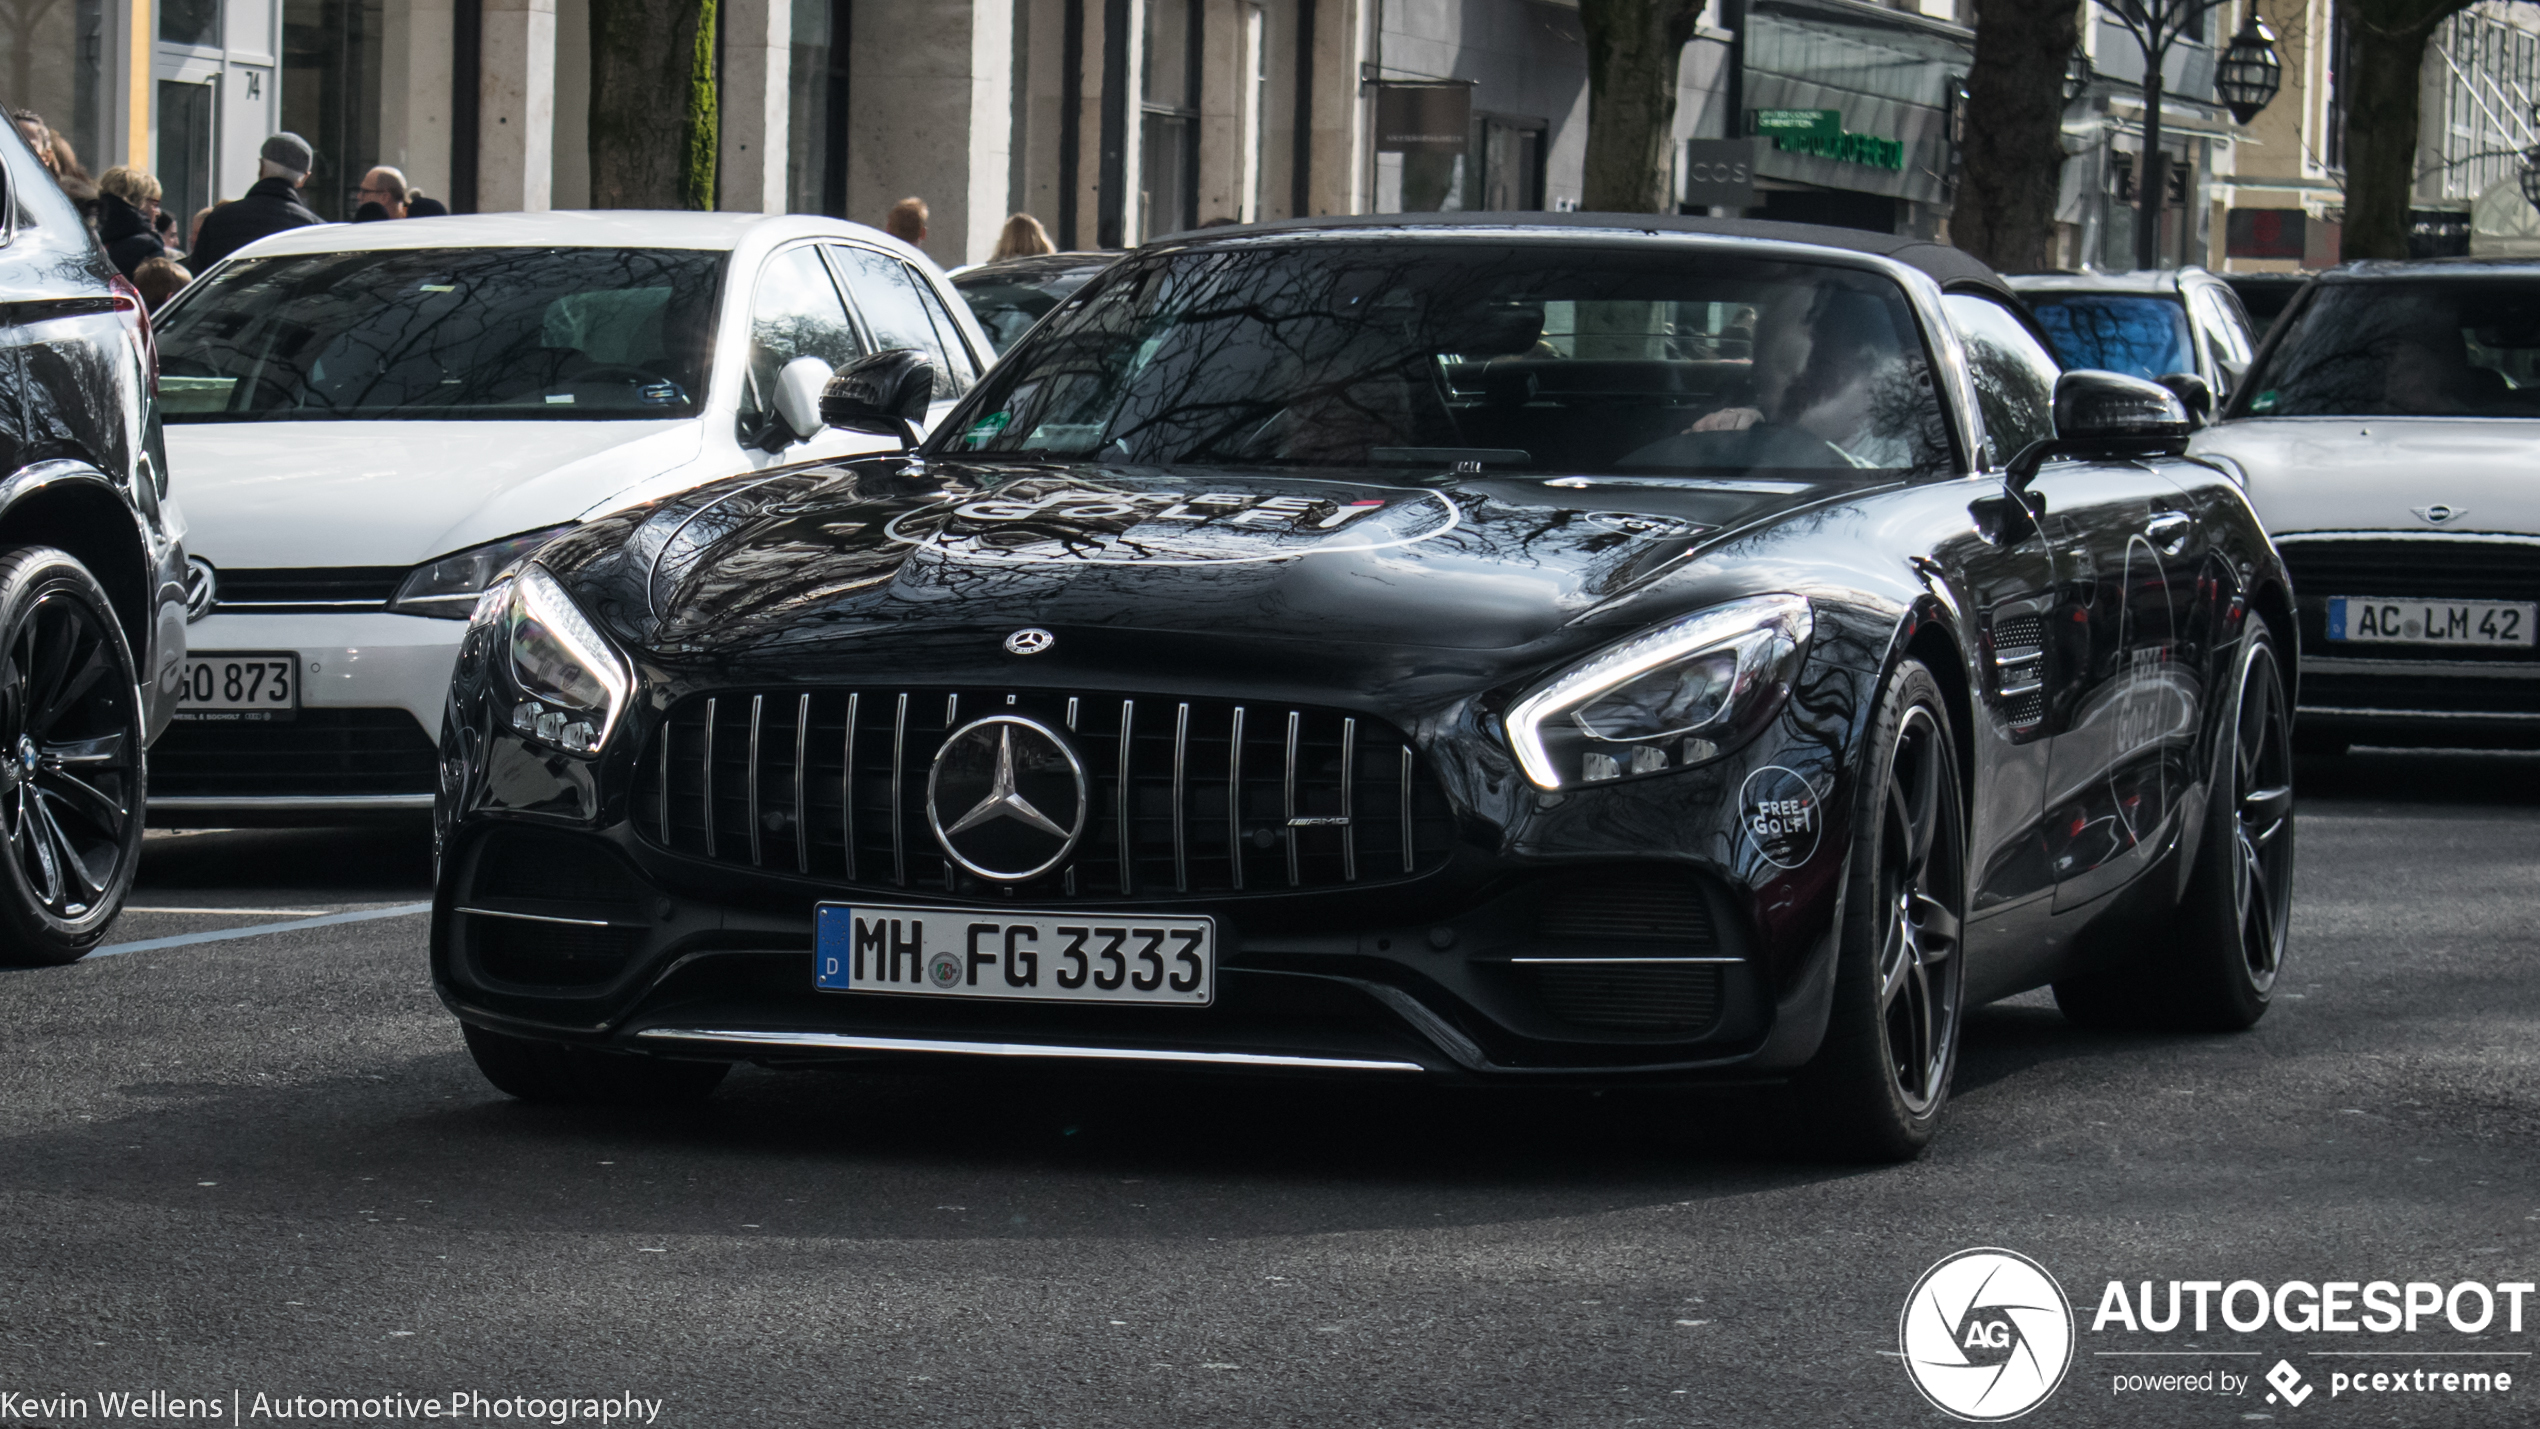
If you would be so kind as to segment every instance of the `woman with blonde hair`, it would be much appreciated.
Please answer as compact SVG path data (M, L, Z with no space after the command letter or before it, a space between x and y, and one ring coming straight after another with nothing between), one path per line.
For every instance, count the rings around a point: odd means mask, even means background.
M166 246L156 230L156 221L163 192L161 183L149 173L121 165L108 169L97 182L99 192L97 226L97 237L120 272L130 279L147 260L166 256Z
M1017 212L1011 215L1004 225L990 261L1001 261L1013 258L1043 255L1055 252L1055 247L1041 224L1028 213Z

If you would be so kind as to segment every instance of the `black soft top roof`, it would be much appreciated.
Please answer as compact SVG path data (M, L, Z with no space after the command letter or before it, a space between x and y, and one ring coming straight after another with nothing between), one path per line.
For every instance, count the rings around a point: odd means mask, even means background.
M1334 216L1205 229L1166 235L1150 243L1183 243L1286 232L1369 229L1486 227L1628 231L1750 238L1811 245L1884 256L1924 272L1946 289L1979 288L2021 307L2019 299L1996 272L1961 250L1924 239L1845 228L1763 220L1621 213L1469 212Z

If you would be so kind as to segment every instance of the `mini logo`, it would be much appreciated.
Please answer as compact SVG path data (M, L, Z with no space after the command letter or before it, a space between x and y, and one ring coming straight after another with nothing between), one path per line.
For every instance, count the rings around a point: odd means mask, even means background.
M2075 1343L2071 1305L2051 1275L2029 1258L2000 1248L1974 1248L1952 1255L1927 1270L1912 1289L1900 1320L1900 1350L1909 1378L1930 1402L1953 1417L1980 1422L2008 1421L2029 1412L2052 1394L2069 1368Z
M1064 860L1083 831L1089 808L1088 781L1080 761L1061 736L1037 721L1018 715L996 715L972 722L950 736L935 756L927 787L927 820L940 846L960 866L981 877L1002 882L1018 882L1042 876Z
M2314 1391L2313 1387L2306 1384L2298 1370L2287 1361L2281 1360L2265 1375L2266 1382L2276 1390L2265 1397L2268 1404L2278 1403L2279 1395L2288 1406L2299 1407Z
M1051 632L1038 628L1025 628L1014 631L1004 641L1004 647L1009 653L1026 656L1044 652L1054 644L1055 638Z
M2432 525L2445 525L2466 514L2464 509L2439 503L2419 508L2414 508L2412 513Z

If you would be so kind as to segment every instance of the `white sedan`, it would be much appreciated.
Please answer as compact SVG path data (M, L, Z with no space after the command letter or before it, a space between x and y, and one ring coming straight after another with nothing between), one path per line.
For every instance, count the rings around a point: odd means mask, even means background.
M893 439L822 427L817 396L831 369L881 349L919 348L936 362L938 414L973 383L993 351L963 302L927 257L868 227L813 217L621 212L469 216L302 229L258 242L215 268L163 312L159 335L167 448L195 565L189 663L176 725L151 753L148 815L157 826L318 823L430 809L435 750L453 659L478 591L559 531L595 516L733 473L895 446Z

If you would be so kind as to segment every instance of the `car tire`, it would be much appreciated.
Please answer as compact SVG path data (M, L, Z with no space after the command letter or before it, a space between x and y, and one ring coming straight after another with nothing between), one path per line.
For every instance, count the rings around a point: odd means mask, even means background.
M0 960L22 965L59 965L76 961L94 948L121 911L138 863L145 821L144 729L134 658L111 603L99 582L76 558L56 548L26 547L0 555L0 741L0 850L9 869L0 880Z
M730 1071L729 1063L679 1061L643 1055L597 1051L513 1036L463 1024L465 1043L481 1074L500 1091L523 1101L589 1105L660 1106L701 1099L712 1092Z
M2164 951L2145 963L2055 983L2056 1002L2068 1019L2080 1025L2107 1028L2155 1027L2188 1030L2243 1030L2261 1020L2270 1004L2286 946L2294 850L2291 714L2271 636L2253 621L2235 666L2229 707L2220 726L2204 828Z
M1964 988L1960 933L1966 905L1967 870L1964 792L1948 709L1935 678L1923 664L1909 660L1894 673L1882 695L1857 786L1835 989L1825 1042L1799 1082L1806 1115L1821 1149L1844 1159L1886 1162L1912 1160L1927 1148L1946 1100L1957 1057Z

